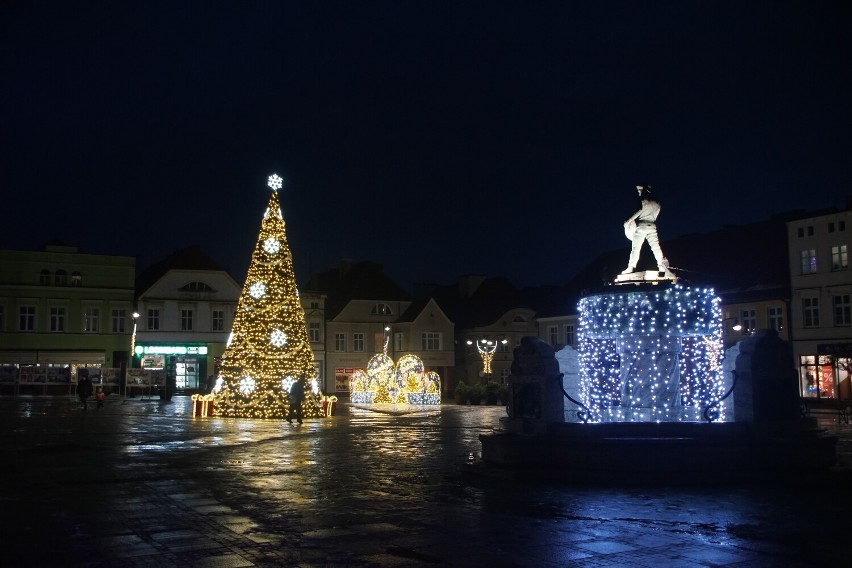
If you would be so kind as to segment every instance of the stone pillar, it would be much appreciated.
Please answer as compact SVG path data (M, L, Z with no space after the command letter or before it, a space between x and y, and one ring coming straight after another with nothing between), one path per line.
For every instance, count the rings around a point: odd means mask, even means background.
M775 330L758 330L753 336L739 343L739 354L736 359L735 369L737 383L735 389L734 411L735 421L769 422L794 421L800 419L798 380L792 352L792 346L780 338Z
M519 346L515 349L509 380L509 393L508 418L500 421L507 430L532 434L544 433L549 423L560 423L564 421L563 406L563 396L561 386L562 375L552 347L536 337L523 337Z

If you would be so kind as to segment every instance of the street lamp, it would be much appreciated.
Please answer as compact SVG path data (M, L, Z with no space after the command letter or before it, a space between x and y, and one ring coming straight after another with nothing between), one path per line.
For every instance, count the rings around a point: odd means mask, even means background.
M124 380L122 381L124 385L124 392L122 396L122 404L126 404L127 382L127 370L132 367L132 362L135 355L135 348L138 320L140 315L137 311L132 312L133 326L131 337L129 357L124 370Z
M500 344L504 345L508 343L508 339L496 340L491 340L483 338L475 341L467 340L467 345L473 345L475 344L483 363L483 369L480 373L480 376L489 375L493 372L490 366L499 343Z
M722 324L724 328L725 323L729 321L733 321L733 323L730 328L731 329L738 332L742 330L744 326L742 326L737 318L732 317L730 318L725 318L722 323Z

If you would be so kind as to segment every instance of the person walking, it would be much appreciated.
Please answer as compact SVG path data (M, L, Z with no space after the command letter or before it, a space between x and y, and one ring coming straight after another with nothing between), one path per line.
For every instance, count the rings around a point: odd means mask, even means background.
M105 394L102 387L97 387L95 394L96 406L96 410L104 407Z
M287 421L292 424L292 418L295 413L298 423L302 425L302 403L304 399L304 378L298 377L293 383L290 388L289 396L290 404L288 412Z
M77 388L77 393L80 400L83 406L83 410L87 410L87 402L92 393L93 388L92 383L90 378L86 375L78 379Z

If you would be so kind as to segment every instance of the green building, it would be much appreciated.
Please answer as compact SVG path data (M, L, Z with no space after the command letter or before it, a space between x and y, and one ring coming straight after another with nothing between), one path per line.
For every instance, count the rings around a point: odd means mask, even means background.
M81 371L100 378L101 368L122 369L128 362L133 328L135 257L79 253L76 247L59 244L51 244L38 251L0 250L0 386L6 391L12 388L24 393L41 394L72 387Z

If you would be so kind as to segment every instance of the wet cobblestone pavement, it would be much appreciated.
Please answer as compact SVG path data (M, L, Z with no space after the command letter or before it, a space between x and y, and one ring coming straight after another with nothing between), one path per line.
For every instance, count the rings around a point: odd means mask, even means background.
M334 418L307 420L302 427L281 422L192 417L189 397L177 397L170 403L109 397L105 409L82 411L71 397L0 398L0 516L5 544L1 566L545 566L794 566L847 565L852 555L852 463L852 427L826 418L823 426L840 435L841 468L794 482L705 487L681 483L646 486L582 486L470 476L463 473L480 455L479 435L497 427L503 408L446 406L424 411L373 411L341 404Z

